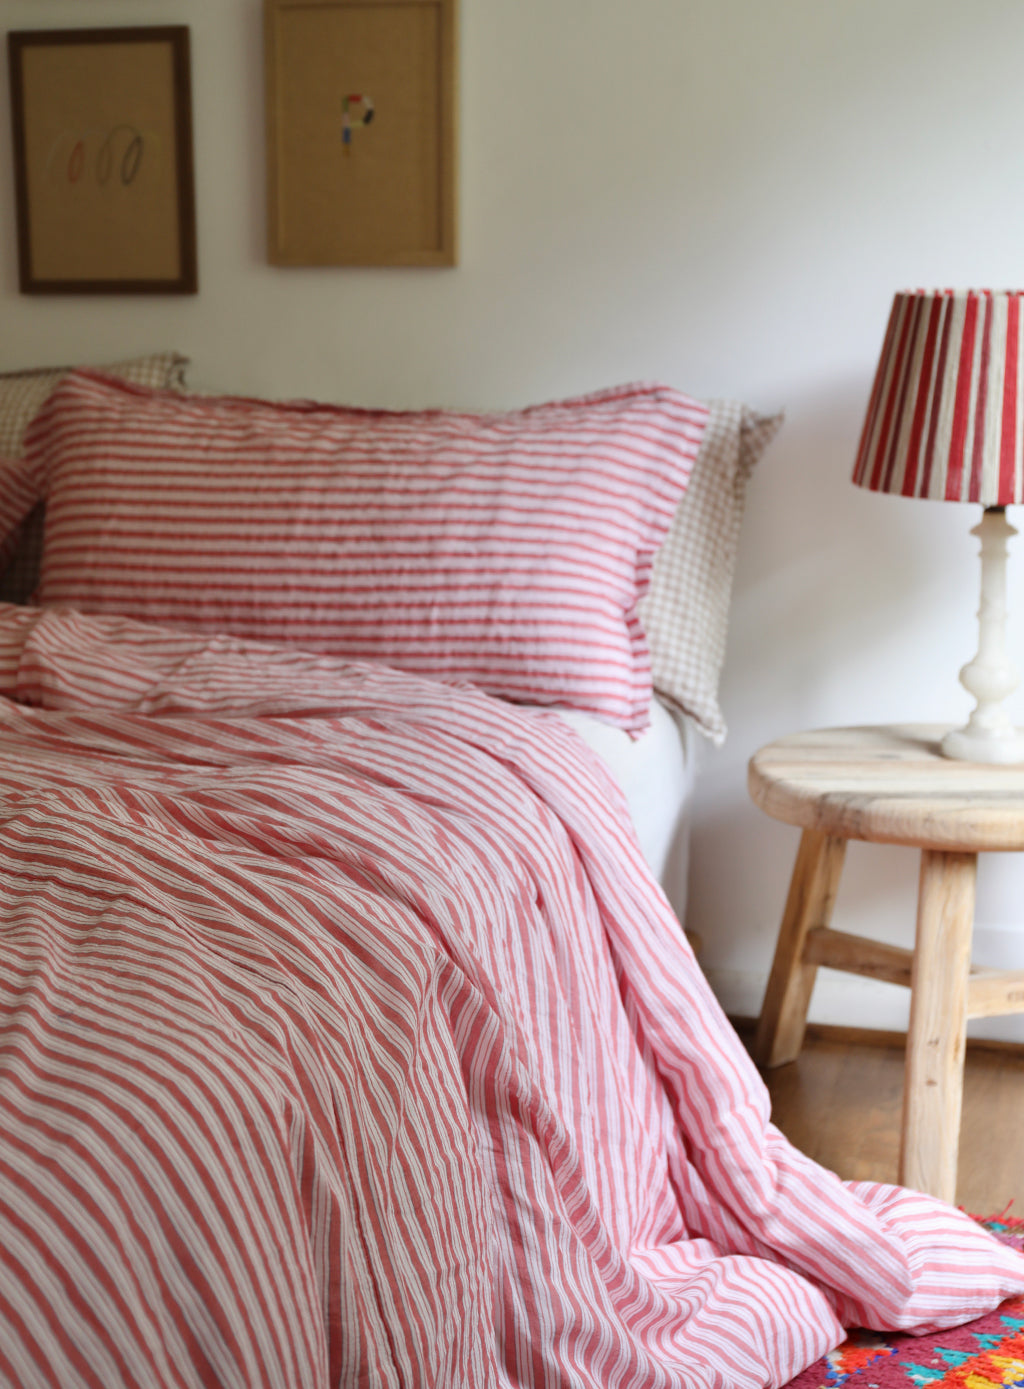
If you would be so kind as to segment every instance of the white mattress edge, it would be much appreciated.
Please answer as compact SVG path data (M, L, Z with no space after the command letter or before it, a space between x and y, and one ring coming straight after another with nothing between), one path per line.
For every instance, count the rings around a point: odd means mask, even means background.
M569 710L556 711L584 740L601 757L624 793L644 857L665 891L679 919L684 920L691 812L699 755L700 735L688 718L670 711L657 697L652 701L650 727L637 738L592 716Z

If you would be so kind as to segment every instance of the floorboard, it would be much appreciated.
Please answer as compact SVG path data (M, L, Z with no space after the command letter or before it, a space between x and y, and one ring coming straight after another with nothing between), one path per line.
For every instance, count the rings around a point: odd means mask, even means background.
M896 1181L903 1074L902 1040L890 1033L882 1043L827 1029L812 1029L797 1061L766 1073L776 1124L798 1147L845 1179ZM1024 1217L1024 1048L970 1045L967 1054L956 1203L975 1214L996 1214L1010 1206L1014 1214ZM753 1029L741 1023L737 1027L745 1041L750 1041Z

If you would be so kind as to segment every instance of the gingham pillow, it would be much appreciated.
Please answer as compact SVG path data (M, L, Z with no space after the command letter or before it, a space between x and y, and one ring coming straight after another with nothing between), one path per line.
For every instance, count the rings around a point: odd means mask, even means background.
M513 700L581 709L635 733L647 726L651 693L650 655L636 607L650 579L651 563L683 494L707 419L707 407L666 386L643 383L501 414L357 410L308 402L284 403L142 390L82 371L59 385L27 431L25 457L48 504L38 601L284 644L470 682Z
M781 426L783 414L763 415L734 400L711 400L708 422L687 489L681 500L667 537L656 556L649 591L640 604L640 615L650 644L653 686L668 703L691 717L715 745L721 744L727 731L719 700L719 682L725 653L731 593L747 484L754 466Z
M11 464L22 455L24 435L30 423L58 384L74 368L57 366L0 373L0 460L8 460L0 476L0 602L27 602L37 583L42 544L43 508L32 497L23 506L25 481ZM184 390L188 358L174 352L159 352L126 359L99 368L102 372L143 386Z

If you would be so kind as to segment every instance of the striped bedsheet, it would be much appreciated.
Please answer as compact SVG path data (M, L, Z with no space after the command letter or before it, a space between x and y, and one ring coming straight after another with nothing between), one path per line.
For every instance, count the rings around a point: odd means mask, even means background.
M0 609L0 1383L21 1386L625 1386L741 1389L782 1383L841 1339L843 1324L923 1329L970 1318L1024 1287L1024 1260L935 1200L874 1184L844 1184L792 1149L770 1125L765 1091L712 997L636 847L616 791L584 745L551 714L518 711L476 692L374 667L228 640L182 636L115 619Z

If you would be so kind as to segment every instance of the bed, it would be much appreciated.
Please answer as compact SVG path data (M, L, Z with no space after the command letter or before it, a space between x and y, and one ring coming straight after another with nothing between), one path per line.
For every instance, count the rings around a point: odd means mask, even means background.
M708 988L638 839L620 774L579 733L594 722L641 747L651 723L655 618L638 619L708 434L709 407L658 383L626 387L500 415L370 411L203 396L82 370L60 377L0 471L0 525L13 551L32 507L46 506L35 603L0 605L0 1379L14 1385L532 1385L748 1387L783 1384L857 1326L922 1331L967 1320L1024 1288L1024 1260L962 1214L914 1192L836 1179L790 1147L771 1124L764 1087ZM660 696L692 730L701 716Z
M641 601L640 612L651 649L652 699L649 726L640 737L577 709L561 707L559 712L604 760L625 795L641 849L681 921L685 921L692 800L703 750L722 745L727 732L718 692L726 644L731 590L747 487L753 469L781 426L782 414L764 415L729 398L707 401L707 415L685 492L673 516L667 538L655 554L649 590ZM17 494L0 503L0 527L10 532L0 544L0 602L28 603L38 588L45 507L40 502L13 530L3 518L19 512L25 499ZM0 459L20 457L28 425L70 367L0 373ZM100 371L138 385L180 391L186 389L187 358L165 351L104 365Z

